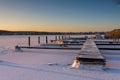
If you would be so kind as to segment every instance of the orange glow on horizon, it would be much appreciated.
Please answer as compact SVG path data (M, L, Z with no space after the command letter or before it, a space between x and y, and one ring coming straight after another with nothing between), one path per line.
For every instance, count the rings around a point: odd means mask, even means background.
M101 30L101 29L87 28L87 29L84 27L72 28L74 27L37 27L31 26L33 27L29 26L31 27L23 27L25 28L18 26L20 27L0 27L0 30L4 30L13 31L39 31L52 32L90 32L103 31L109 31L107 29Z

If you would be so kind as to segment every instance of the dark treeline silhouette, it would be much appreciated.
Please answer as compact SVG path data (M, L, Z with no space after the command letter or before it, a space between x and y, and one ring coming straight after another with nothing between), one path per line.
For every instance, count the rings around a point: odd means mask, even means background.
M105 36L105 38L112 39L113 39L114 42L120 42L120 29L115 29L111 31L106 33Z
M82 34L86 35L99 33L100 34L105 34L105 32L44 32L30 31L12 31L0 30L0 35L81 35L79 34L84 35Z

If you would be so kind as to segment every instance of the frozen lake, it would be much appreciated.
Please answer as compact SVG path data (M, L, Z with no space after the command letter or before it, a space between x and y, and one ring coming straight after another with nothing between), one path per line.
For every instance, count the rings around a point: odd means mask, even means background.
M79 51L80 50L41 50L43 49L38 50L32 49L33 50L25 49L21 52L15 52L14 47L17 45L28 45L27 39L28 41L28 36L0 36L0 61L1 59L0 66L0 80L117 80L120 78L119 74L120 76L120 51L105 51L103 50L101 51L105 57L107 62L107 65L106 65L109 69L105 71L99 69L97 70L93 70L89 69L93 66L89 66L89 68L88 68L80 69L82 68L75 69L71 69L70 63L71 64L72 64L75 57ZM31 36L31 45L34 46L38 45L38 36ZM45 37L43 34L41 37L41 43L45 43ZM56 38L55 37L55 36L48 36L49 41Z

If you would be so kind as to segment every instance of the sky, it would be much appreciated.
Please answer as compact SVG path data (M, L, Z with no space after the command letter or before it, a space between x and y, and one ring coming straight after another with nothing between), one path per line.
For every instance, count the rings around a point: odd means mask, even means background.
M86 32L93 31L91 32L98 31L109 31L113 29L117 29L120 28L120 5L115 4L115 0L0 0L0 30L20 31L38 31L57 32Z

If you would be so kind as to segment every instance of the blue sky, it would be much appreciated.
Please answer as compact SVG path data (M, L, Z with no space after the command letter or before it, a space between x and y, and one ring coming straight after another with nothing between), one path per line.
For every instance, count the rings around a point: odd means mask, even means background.
M43 31L58 32L56 31L63 32L75 32L94 31L107 31L118 28L120 27L120 5L116 5L113 1L115 0L0 0L0 29L4 30L8 30L15 31L13 30L19 31L17 30L26 31Z

